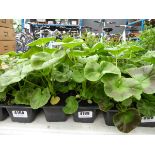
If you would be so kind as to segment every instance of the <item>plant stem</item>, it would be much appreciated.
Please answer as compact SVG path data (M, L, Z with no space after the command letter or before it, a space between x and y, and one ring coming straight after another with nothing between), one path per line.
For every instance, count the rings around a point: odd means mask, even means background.
M83 81L82 84L82 93L83 91L85 95L86 87L86 81Z
M21 86L19 82L18 81L18 85L21 90Z
M115 60L116 68L117 66L117 55Z
M26 81L26 82L38 87L42 88L42 87L29 81L25 79L23 80Z
M54 82L52 77L52 85L51 82L49 79L50 79L48 74L48 77L46 77L40 70L40 72L43 76L47 82L48 84L48 85L51 95L54 95L55 97L54 87L53 89Z

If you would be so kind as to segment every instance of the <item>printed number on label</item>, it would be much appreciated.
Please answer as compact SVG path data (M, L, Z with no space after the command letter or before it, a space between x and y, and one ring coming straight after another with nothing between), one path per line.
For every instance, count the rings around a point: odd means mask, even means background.
M141 123L142 121L142 123L149 122L155 122L155 116L153 117L142 117Z
M23 118L27 118L28 117L27 112L28 111L22 111L14 110L16 111L12 111L13 117Z
M93 112L91 111L82 111L78 112L78 117L81 118L92 118L93 116Z

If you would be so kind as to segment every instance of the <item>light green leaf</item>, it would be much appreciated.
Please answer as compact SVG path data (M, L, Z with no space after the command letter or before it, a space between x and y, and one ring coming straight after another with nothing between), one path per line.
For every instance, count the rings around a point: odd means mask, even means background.
M74 38L72 37L67 37L63 39L62 42L67 43L68 43L74 40Z
M59 51L53 54L51 54L44 52L37 53L33 55L32 56L30 60L33 68L36 70L38 70L46 68L51 67L59 62L59 60L63 58L65 56L65 52L63 51Z
M86 57L77 57L79 63L80 62L84 64L90 61L98 61L99 57L96 53L95 55Z
M71 50L69 53L69 56L77 57L82 56L86 56L90 54L90 52L88 51L75 50Z
M141 58L142 60L148 62L152 64L155 64L155 51L148 51L148 52L144 54Z
M105 75L107 76L103 77L102 82L104 82L104 86L106 95L112 98L116 101L121 102L127 99L132 96L139 100L140 100L142 92L142 90L141 85L137 81L132 78L120 78L117 76L112 76L111 74L109 75Z
M69 66L65 64L61 64L58 66L57 67L55 71L53 71L53 75L51 76L54 76L55 80L59 82L64 82L68 81L71 77L72 72L71 71L69 68ZM52 78L51 79L52 81Z
M103 43L99 42L95 44L94 44L92 48L91 49L92 53L93 52L100 50L105 48L104 47Z
M50 93L48 88L44 88L42 91L40 88L37 88L33 91L32 96L30 99L30 104L33 109L37 109L42 107L46 104L47 104L50 98Z
M85 79L84 74L84 70L80 69L82 70L73 70L72 74L72 78L75 82L80 83L82 83Z
M121 76L121 73L118 67L117 67L111 63L110 62L102 61L100 64L102 72L100 73L103 75L107 74L108 73L115 74Z
M75 47L79 46L83 44L83 40L81 39L74 39L74 40L68 43L62 43L62 46L73 49Z
M84 69L84 72L85 78L89 80L90 81L97 81L104 75L108 73L115 74L121 76L121 72L120 72L119 68L116 67L116 66L109 62L104 61L103 60L100 64L96 62L91 61L87 63Z
M54 38L40 38L36 40L31 43L27 44L27 46L38 46L38 45L43 47L44 46L51 41L54 41L56 39Z
M151 94L155 93L155 67L152 65L148 65L146 66L145 66L137 68L133 68L127 69L127 73L136 80L140 83L143 89L143 92L147 94Z
M75 113L78 109L78 103L75 97L73 96L71 96L66 99L66 104L64 108L63 109L64 113L67 114L71 114Z
M96 62L90 61L92 62L88 62L85 67L84 70L84 74L86 79L90 81L98 81L101 77L101 71L100 64Z
M21 63L20 63L15 66L14 66L5 72L4 74L0 75L0 88L1 88L0 90L4 90L2 89L9 85L14 83L18 82L24 78L32 71L33 71L33 68L31 66L29 61L25 61Z

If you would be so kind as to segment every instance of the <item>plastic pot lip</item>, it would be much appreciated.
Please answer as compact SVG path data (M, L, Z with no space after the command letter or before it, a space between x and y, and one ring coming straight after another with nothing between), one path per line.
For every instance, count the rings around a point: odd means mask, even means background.
M83 109L82 110L84 109L85 110L93 110L98 109L98 107L93 105L83 106L79 105L78 111L79 110Z
M46 109L50 109L48 108L53 109L60 109L64 107L63 105L47 105L49 104L45 105L41 108Z
M110 112L118 112L118 110L116 109L111 109L109 110L105 113Z
M32 109L30 106L26 105L5 105L4 107L11 109L14 108L21 108L26 109L39 110L37 109Z
M0 108L5 108L7 106L3 103L0 103Z

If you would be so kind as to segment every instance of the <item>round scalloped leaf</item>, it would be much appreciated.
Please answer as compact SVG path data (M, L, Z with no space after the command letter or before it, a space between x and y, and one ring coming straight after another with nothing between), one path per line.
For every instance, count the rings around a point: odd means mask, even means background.
M63 51L59 51L53 54L53 55L46 52L43 52L37 53L33 55L32 56L30 60L31 62L32 67L36 70L44 69L45 68L50 67L58 62L59 62L59 60L65 56L65 52Z
M96 62L91 61L87 63L84 69L84 74L86 79L90 81L98 81L101 77L101 69L100 71L101 67L100 69L100 64Z
M2 92L5 88L6 87L11 84L18 82L28 75L28 73L29 73L34 70L33 69L31 66L29 61L24 61L20 63L7 70L7 71L0 75L0 90L1 90L0 92Z
M106 80L105 78L104 81L104 86L106 95L112 98L116 101L121 102L127 99L132 96L139 100L140 100L142 92L141 85L137 81L132 78L120 78L116 76L112 78L113 77L108 78L108 75Z
M84 75L84 71L82 70L73 70L72 74L72 78L75 82L80 83L82 83L85 79Z
M100 65L102 72L101 71L102 75L104 75L108 73L115 74L121 76L121 73L118 67L117 67L111 63L110 62L102 61L100 64Z
M104 75L109 73L119 75L120 77L121 73L120 70L116 66L109 62L104 61L103 60L100 64L96 62L92 61L91 61L87 63L84 69L84 74L87 80L92 81L97 81Z
M137 127L141 122L141 117L139 113L136 109L132 108L130 109L128 109L124 112L120 112L114 115L113 117L113 121L115 125L118 129L120 131L126 133L128 133Z
M141 85L143 89L143 92L147 94L151 94L155 93L155 67L152 65L149 65L145 66L137 68L133 68L127 69L127 73L132 77L138 81L139 81L139 82Z

